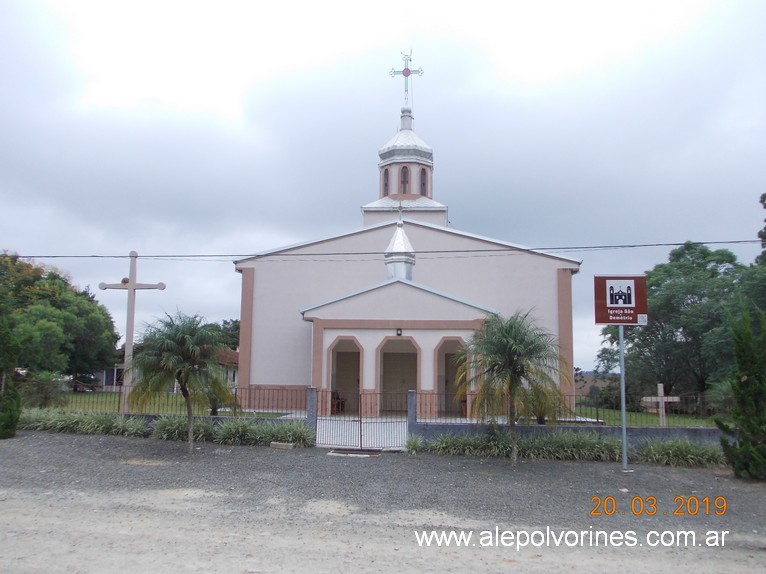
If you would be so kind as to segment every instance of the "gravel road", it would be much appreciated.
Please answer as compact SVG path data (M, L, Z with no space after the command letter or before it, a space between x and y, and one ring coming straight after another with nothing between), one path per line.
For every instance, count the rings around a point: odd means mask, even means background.
M331 456L323 449L282 450L202 444L190 455L185 444L119 437L64 435L22 431L16 438L0 442L0 572L20 573L93 572L331 572L351 570L365 572L496 572L514 570L526 572L646 572L754 572L766 569L766 484L736 480L727 469L677 469L648 465L633 466L634 473L622 473L621 464L537 461L522 462L512 470L507 460L389 453L369 458ZM474 531L468 547L418 546L416 530ZM677 496L701 501L697 515L673 516L679 504ZM592 545L596 532L605 531L615 545ZM695 532L695 545L679 543L678 530ZM726 513L716 517L715 497L726 498ZM646 515L651 496L656 499L654 516ZM718 536L718 546L704 545L713 532ZM602 516L590 515L600 497Z

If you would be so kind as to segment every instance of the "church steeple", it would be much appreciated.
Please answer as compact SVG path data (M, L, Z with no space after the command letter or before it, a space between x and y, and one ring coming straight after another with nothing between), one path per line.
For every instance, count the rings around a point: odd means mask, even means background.
M386 143L379 151L380 189L379 198L395 196L408 196L400 199L414 199L418 197L432 198L433 152L432 148L415 133L413 129L414 118L410 107L404 106L401 110L401 126L397 134Z
M448 225L447 207L433 200L433 149L414 132L414 119L409 99L409 80L412 75L423 75L423 70L419 68L415 70L409 69L411 54L402 54L405 65L401 71L391 70L391 76L403 75L405 82L405 93L404 104L401 110L401 121L399 130L379 151L379 190L378 199L362 207L365 227L383 221L390 221L395 216L392 212L397 204L401 206L409 218L444 226Z
M415 264L415 253L403 228L403 223L400 218L397 224L394 234L386 250L384 257L389 279L397 279L412 280L412 269Z
M414 120L409 102L409 79L412 74L421 75L425 72L420 68L414 70L410 68L411 50L409 54L403 53L404 68L400 71L392 69L389 75L394 76L401 75L404 79L404 104L401 110L401 126L399 132L379 150L380 161L379 166L381 176L379 197L400 196L420 196L432 199L433 149L415 134L413 127Z

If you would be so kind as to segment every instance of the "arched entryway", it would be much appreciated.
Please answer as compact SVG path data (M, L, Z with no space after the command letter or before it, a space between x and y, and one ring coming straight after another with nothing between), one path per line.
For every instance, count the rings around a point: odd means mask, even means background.
M458 351L463 344L463 340L458 337L445 337L436 348L437 382L436 388L439 395L439 412L451 415L460 415L463 411L461 405L461 401L457 400L457 388L455 383L457 375L457 366L455 360L456 355Z
M361 375L361 345L353 338L340 338L331 349L331 368L330 385L332 405L332 414L358 413Z
M418 390L419 356L420 351L411 337L392 337L385 340L379 350L380 411L385 412L406 412L406 400L407 390Z

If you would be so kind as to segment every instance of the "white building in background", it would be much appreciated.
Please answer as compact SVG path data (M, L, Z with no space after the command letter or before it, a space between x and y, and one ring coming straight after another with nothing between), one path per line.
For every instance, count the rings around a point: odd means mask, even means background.
M380 150L378 198L362 207L363 227L349 233L269 251L234 263L243 277L238 388L289 389L316 387L343 399L345 411L359 410L359 396L363 396L362 415L374 415L388 408L388 396L413 389L419 391L419 409L431 412L460 412L460 406L453 401L455 368L451 357L481 324L488 313L510 314L530 311L535 320L559 339L562 359L573 365L571 277L580 270L578 261L533 251L506 242L448 228L447 207L433 199L433 150L414 132L412 110L405 105L401 110L401 128ZM320 393L320 415L332 412L329 393ZM562 382L562 392L572 394L571 383Z

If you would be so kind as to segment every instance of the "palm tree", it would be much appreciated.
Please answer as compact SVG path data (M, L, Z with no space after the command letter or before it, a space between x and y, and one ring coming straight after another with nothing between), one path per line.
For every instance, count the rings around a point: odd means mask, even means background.
M558 378L567 376L562 369L558 342L554 336L536 324L528 313L517 313L506 319L496 314L491 314L457 354L458 370L457 382L459 397L465 397L470 391L475 393L472 403L472 416L496 425L498 416L507 411L512 437L511 464L516 465L518 450L516 426L517 402L531 396L552 396L551 389L558 389Z
M131 406L141 407L156 396L165 393L176 383L184 399L188 420L188 433L189 451L193 451L193 404L211 404L211 396L218 402L230 404L234 399L227 385L221 369L216 360L217 355L226 348L220 331L215 324L208 324L198 315L188 316L179 312L173 317L169 315L147 328L137 348L132 367L137 373L137 381L129 396Z

